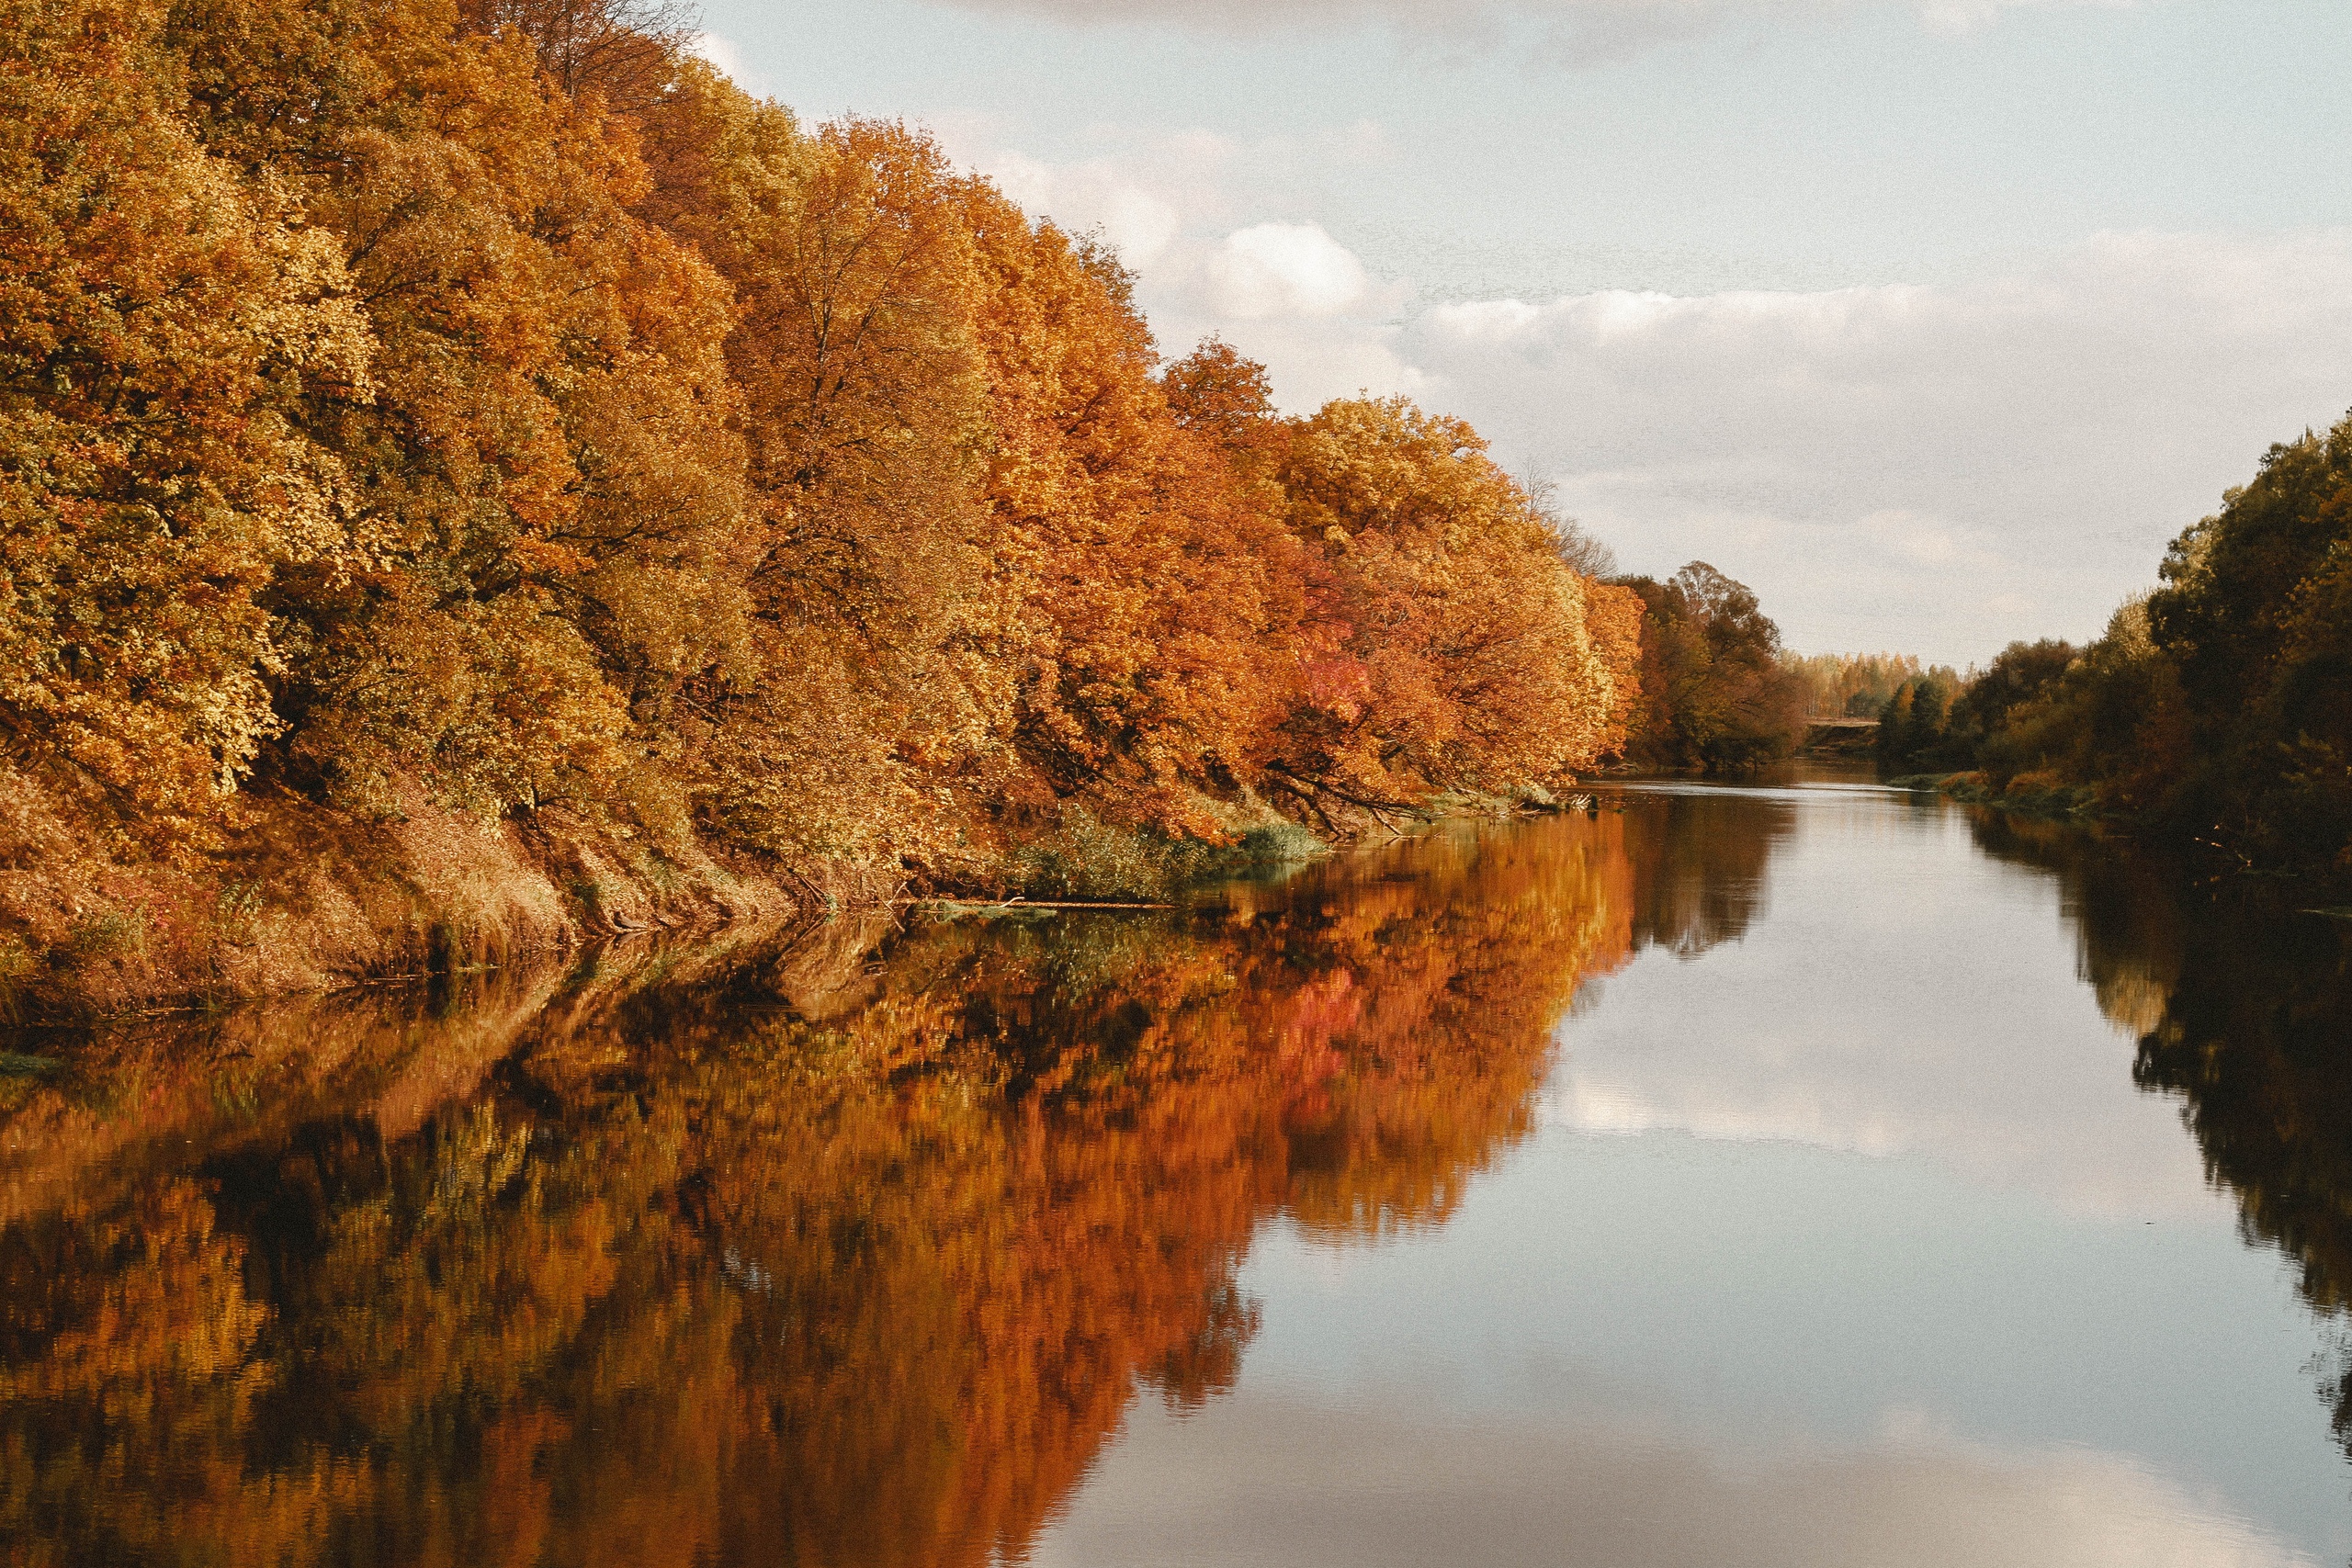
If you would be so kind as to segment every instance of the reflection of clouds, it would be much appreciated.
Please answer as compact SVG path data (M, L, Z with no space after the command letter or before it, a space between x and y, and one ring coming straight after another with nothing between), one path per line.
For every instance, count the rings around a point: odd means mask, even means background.
M1182 1421L1146 1409L1028 1560L1043 1568L1106 1563L1463 1564L1555 1562L1638 1568L1653 1563L1749 1568L2283 1568L2314 1560L2122 1458L2079 1448L2007 1450L1951 1439L1905 1412L1890 1412L1878 1441L1867 1447L1794 1447L1763 1454L1733 1453L1703 1432L1589 1424L1461 1427L1396 1408L1316 1409L1247 1391Z
M1868 1155L1883 1156L1903 1153L1907 1144L1902 1128L1802 1094L1779 1094L1771 1104L1707 1105L1700 1096L1660 1097L1679 1100L1679 1103L1659 1103L1645 1096L1645 1088L1626 1088L1573 1080L1555 1085L1546 1103L1546 1122L1580 1133L1623 1134L1661 1131L1685 1132L1702 1138L1791 1141Z
M1605 1000L1562 1028L1563 1056L1545 1094L1544 1121L1569 1130L1609 1134L1671 1130L1718 1139L1782 1140L1873 1156L1925 1155L1994 1185L2031 1189L2072 1213L2210 1214L2216 1206L2193 1143L2183 1135L2173 1102L2132 1089L2131 1042L2103 1017L2064 939L2058 885L2051 875L1996 863L1973 851L1961 816L1875 792L1803 792L1795 834L1777 841L1765 880L1770 912L1734 943L1682 964L1645 952L1611 980ZM1758 792L1756 814L1786 809L1783 792Z

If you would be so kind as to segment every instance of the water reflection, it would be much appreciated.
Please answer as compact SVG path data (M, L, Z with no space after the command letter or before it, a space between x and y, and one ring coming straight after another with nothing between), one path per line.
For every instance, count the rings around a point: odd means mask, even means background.
M1452 833L1184 914L936 924L869 949L854 931L782 954L641 955L561 980L495 978L420 1019L397 1002L343 1001L96 1043L62 1079L13 1085L0 1247L0 1529L36 1562L976 1562L1022 1549L1143 1389L1183 1408L1227 1388L1259 1316L1233 1279L1253 1230L1272 1215L1337 1240L1398 1234L1444 1220L1476 1171L1527 1130L1554 1024L1582 975L1625 947L1623 831L1607 820L1543 835Z
M2210 1178L2233 1193L2247 1241L2277 1247L2295 1265L2301 1292L2315 1310L2341 1322L2352 1309L2352 923L2300 908L2310 896L2295 884L2249 879L2201 883L2151 856L2082 831L1983 815L1972 826L1986 852L2055 874L2079 933L2082 968L2108 1014L2138 1041L2132 1077L2146 1089L2177 1098ZM2352 1327L2345 1328L2324 1388L2337 1435L2352 1454Z
M363 994L85 1041L60 1072L0 1077L0 1538L23 1563L971 1563L1208 1560L1690 1562L2307 1561L2238 1509L2289 1442L2257 1385L2280 1347L2235 1241L2196 1252L2215 1179L2234 1192L2248 1241L2292 1258L2315 1310L2352 1305L2352 985L2342 928L2261 897L2196 890L2171 868L2077 832L1922 808L1870 792L1634 791L1599 816L1442 833L1177 912L832 925L789 944L614 952L575 973L487 976L424 998ZM1608 1002L1562 1025L1578 989L1606 974ZM2331 1367L2325 1397L2352 1412L2352 1382Z
M2028 867L2054 876L2064 914L2075 935L2077 975L2091 985L2100 1010L2134 1041L2157 1027L2180 975L2192 928L2237 919L2211 900L2210 884L2202 889L2187 867L2162 853L2098 829L2064 821L1979 810L1969 813L1970 832L1976 846L1995 861ZM2244 908L2266 930L2277 929L2291 912L2257 898Z
M1291 1568L1437 1563L1739 1564L1746 1568L1970 1568L2027 1563L2052 1568L2313 1568L2310 1557L2119 1457L2067 1448L2021 1453L1899 1430L1867 1447L1808 1448L1731 1464L1707 1433L1552 1422L1435 1423L1415 1409L1357 1406L1337 1414L1242 1394L1188 1427L1146 1421L1092 1483L1082 1513L1044 1542L1036 1568L1122 1563L1278 1562Z
M2034 852L2000 850L1956 809L1868 793L1719 795L1725 815L1753 805L1770 888L1742 875L1743 928L1690 964L1662 941L1612 976L1601 1004L1566 1023L1544 1132L1483 1185L1445 1233L1340 1264L1280 1236L1261 1241L1241 1279L1266 1300L1265 1324L1237 1391L1187 1423L1142 1413L1037 1551L1042 1568L1103 1562L2081 1563L2304 1564L2346 1553L2346 1475L2307 1380L2314 1325L2291 1301L2261 1234L2241 1246L2171 1089L2134 1090L2137 1021L2177 1016L2199 986L2263 985L2264 972L2205 964L2187 932L2225 919L2293 967L2328 955L2291 950L2244 904L2215 911L2127 848L2052 829L2014 830ZM1687 795L1627 792L1628 843L1669 842ZM2319 1001L2310 1014L2345 1039L2341 1003Z
M1666 786L1643 791L1624 817L1627 857L1631 873L1630 932L1635 948L1658 947L1690 959L1723 942L1738 940L1763 908L1767 867L1775 850L1796 828L1796 801L1762 793L1737 795L1724 791Z
M1778 1139L1873 1156L1933 1157L1990 1185L2026 1188L2075 1213L2200 1214L2211 1206L2201 1165L2166 1104L2128 1093L2132 1040L2099 1024L2100 1007L2144 1006L2155 982L2126 978L2172 973L2160 948L2133 964L2102 962L2096 995L2065 932L2082 922L2086 903L2045 865L1984 854L1956 813L1879 792L1829 788L1695 794L1629 789L1622 800L1630 845L1650 846L1658 886L1678 867L1697 886L1652 901L1723 911L1713 922L1659 931L1660 953L1642 955L1608 990L1608 1003L1571 1027L1547 1111L1564 1126L1589 1132L1683 1131L1710 1138ZM2111 848L2086 844L2066 852L2120 897L2093 900L2106 948L2148 953L2147 939L2168 936L2158 874ZM1705 950L1687 932L1741 939ZM1758 923L1769 866L1770 919ZM1723 844L1706 856L1690 840Z

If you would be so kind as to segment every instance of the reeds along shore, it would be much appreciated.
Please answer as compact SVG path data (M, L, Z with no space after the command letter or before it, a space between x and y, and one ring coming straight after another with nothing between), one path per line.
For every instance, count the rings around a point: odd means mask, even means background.
M920 888L1145 893L1224 860L1335 840L1456 788L1504 795L1558 783L1621 742L1638 657L1631 596L1570 567L1566 528L1496 467L1468 426L1387 399L1278 415L1263 370L1218 343L1164 358L1109 251L1030 217L903 124L803 125L686 54L658 17L609 7L4 1L0 10L0 992L17 1013L322 985L655 922L720 921Z

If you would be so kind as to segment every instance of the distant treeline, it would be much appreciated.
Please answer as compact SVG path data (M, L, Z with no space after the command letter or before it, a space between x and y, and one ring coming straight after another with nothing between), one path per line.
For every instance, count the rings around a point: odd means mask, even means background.
M1785 656L1782 663L1801 681L1806 717L1816 719L1857 718L1877 720L1885 704L1905 682L1926 672L1917 656L1896 653Z
M1643 596L1576 570L1579 540L1490 461L1471 428L1392 398L1280 417L1262 369L1216 342L1163 360L1112 253L1031 217L899 123L804 125L687 54L677 26L616 0L322 0L287 7L194 0L0 0L0 992L117 969L116 992L307 981L429 941L436 952L526 918L542 931L741 909L763 878L801 902L840 891L844 869L945 887L1150 886L1211 851L1392 821L1444 792L1535 793L1623 749L1636 697L1673 705L1706 754L1737 746L1747 697L1701 712L1674 671L1735 647L1643 651ZM336 954L275 960L332 929Z
M2250 863L2352 875L2352 417L2329 433L2271 447L2251 483L2227 492L2222 510L2186 529L2166 551L2157 589L2122 604L2101 637L2081 649L2061 641L2014 642L1972 681L1928 673L1906 681L1882 710L1881 757L1893 772L1973 771L1957 787L2001 798L2096 807L2212 845Z

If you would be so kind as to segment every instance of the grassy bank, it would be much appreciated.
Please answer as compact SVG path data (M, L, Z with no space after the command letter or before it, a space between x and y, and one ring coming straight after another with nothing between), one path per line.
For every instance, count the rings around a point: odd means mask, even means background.
M718 934L883 908L906 897L1158 901L1193 884L1313 859L1329 849L1324 840L1254 803L1204 803L1217 819L1213 838L1116 827L1077 810L1009 851L943 869L898 867L818 857L795 863L726 853L684 834L660 842L590 817L551 810L497 818L433 807L419 795L381 817L364 818L304 802L266 803L209 852L172 862L108 860L74 842L60 824L31 824L49 852L0 873L0 1024L112 1016L342 987L387 977L460 973L543 962L634 932Z
M876 917L897 901L1157 904L1204 883L1280 872L1332 852L1334 844L1245 794L1237 802L1194 801L1209 831L1191 836L1110 824L1080 808L1021 836L1014 846L944 870L818 859L793 863L722 854L691 837L658 843L590 818L551 810L499 819L433 807L419 795L383 818L365 818L300 801L268 805L214 852L174 864L107 863L58 840L55 857L34 870L0 870L0 1025L85 1021L339 989L388 979L544 968L620 938L659 932L673 949L741 945L750 933ZM1529 789L1505 794L1449 791L1419 806L1336 817L1335 840L1385 839L1454 818L1506 818L1582 808L1588 797Z
M1900 775L1885 781L1893 787L1915 791L1939 793L1963 803L2045 817L2103 817L2096 789L2067 784L2051 773L2019 773L1998 785L1982 770Z
M716 855L691 840L657 844L553 813L500 819L435 807L419 799L379 818L364 818L303 802L266 803L205 853L141 860L104 857L53 832L50 851L0 873L0 1021L26 1021L201 1005L236 998L329 990L370 979L510 965L531 954L560 954L630 931L708 929L783 920L833 903L887 898L896 881L840 865L804 874Z

